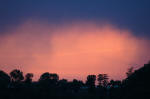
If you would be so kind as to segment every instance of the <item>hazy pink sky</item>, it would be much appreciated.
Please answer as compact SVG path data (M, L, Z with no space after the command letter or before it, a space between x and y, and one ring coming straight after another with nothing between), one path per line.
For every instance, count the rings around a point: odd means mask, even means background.
M110 24L103 24L99 25L95 23L89 22L76 22L73 24L68 24L60 26L53 25L47 24L43 22L27 21L21 25L16 28L11 29L7 31L6 35L0 35L0 69L9 72L13 69L17 68L22 70L24 73L31 72L35 74L34 80L37 80L41 74L45 72L58 73L61 78L66 78L70 80L73 78L76 78L81 80L85 80L87 75L92 74L107 73L111 78L116 79L120 79L125 78L125 73L127 69L132 66L135 66L135 68L138 68L150 60L150 52L149 54L150 46L150 41L143 37L137 37L132 34L130 30L126 30L120 29Z

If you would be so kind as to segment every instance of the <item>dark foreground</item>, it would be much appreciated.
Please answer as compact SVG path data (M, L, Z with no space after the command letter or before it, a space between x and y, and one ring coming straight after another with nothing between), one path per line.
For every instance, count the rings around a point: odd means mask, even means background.
M108 81L108 77L107 74L99 74L97 78L95 75L89 75L88 74L86 84L81 81L74 79L73 81L69 82L65 79L59 80L59 76L56 74L52 74L47 72L41 75L40 79L36 82L32 82L32 80L33 74L31 73L26 74L25 78L20 70L13 70L10 74L10 76L4 72L0 70L0 99L150 99L150 63L146 64L141 68L132 72L131 68L127 73L127 78L121 81L113 81L115 80ZM95 82L97 80L99 84L96 87Z

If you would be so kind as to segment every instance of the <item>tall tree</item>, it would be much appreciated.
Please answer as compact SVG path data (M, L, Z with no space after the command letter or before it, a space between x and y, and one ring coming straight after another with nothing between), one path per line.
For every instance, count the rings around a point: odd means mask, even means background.
M106 74L102 75L104 76L103 85L105 88L107 86L108 82L108 75Z
M98 81L99 86L102 86L103 84L103 79L104 81L103 74L99 74L97 79Z
M86 85L90 88L94 88L95 87L96 75L89 75L87 76Z
M108 83L108 75L106 74L99 74L97 79L98 81L99 86L101 86L106 87Z

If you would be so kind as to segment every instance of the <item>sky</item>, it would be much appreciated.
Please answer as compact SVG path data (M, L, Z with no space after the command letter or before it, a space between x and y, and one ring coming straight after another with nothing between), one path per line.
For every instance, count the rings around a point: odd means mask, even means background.
M87 75L92 74L107 73L111 79L122 79L126 77L125 73L129 67L133 66L138 69L150 60L150 52L149 54L150 46L150 19L149 21L150 13L150 0L82 0L16 0L0 0L0 69L9 72L13 69L18 68L25 72L23 73L31 72L35 74L34 80L37 80L41 74L45 72L58 73L60 76L60 78L66 78L70 80L74 78L86 81L85 80Z

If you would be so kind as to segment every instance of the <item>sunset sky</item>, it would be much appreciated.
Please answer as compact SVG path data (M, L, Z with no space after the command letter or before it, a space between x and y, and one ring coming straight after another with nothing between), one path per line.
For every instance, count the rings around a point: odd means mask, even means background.
M4 70L8 73L13 69L21 69L24 73L24 74L29 72L34 73L34 80L37 80L42 73L46 72L55 73L59 74L60 78L66 78L70 80L74 78L86 81L85 80L87 75L92 74L96 75L100 73L104 73L108 74L111 79L122 79L126 77L125 73L129 67L133 66L136 70L142 66L150 60L150 19L150 1L148 0L80 0L0 0L0 70Z

